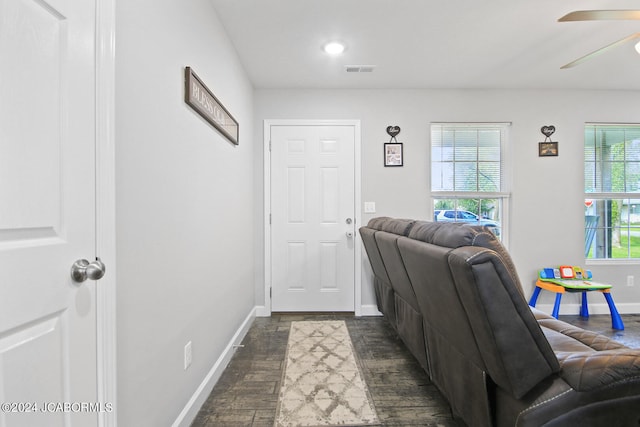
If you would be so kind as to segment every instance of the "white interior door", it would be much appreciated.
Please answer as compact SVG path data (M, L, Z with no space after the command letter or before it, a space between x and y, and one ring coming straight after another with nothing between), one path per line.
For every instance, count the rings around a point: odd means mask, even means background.
M111 410L108 406L96 407L96 318L95 281L72 282L69 270L76 259L95 258L95 2L91 0L0 0L0 403L4 404L0 413L0 426L97 426L98 412Z
M270 127L271 149L271 235L272 311L354 311L355 265L354 241L355 237L355 126L329 125L289 126L274 125Z

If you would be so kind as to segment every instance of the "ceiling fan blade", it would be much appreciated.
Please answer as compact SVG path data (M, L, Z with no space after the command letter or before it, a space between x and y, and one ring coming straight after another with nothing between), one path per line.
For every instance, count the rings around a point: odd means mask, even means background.
M565 69L574 67L613 48L638 38L640 38L640 32L629 35L626 37L601 48L586 55L561 67L561 69Z
M568 14L558 19L559 22L580 21L605 20L640 20L640 10L582 10L568 13Z

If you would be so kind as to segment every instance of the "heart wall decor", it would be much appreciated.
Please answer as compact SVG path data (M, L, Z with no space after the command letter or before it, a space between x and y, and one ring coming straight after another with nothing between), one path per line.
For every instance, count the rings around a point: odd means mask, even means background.
M542 134L546 136L548 138L550 138L552 134L554 134L556 129L555 126L551 125L546 125L548 126L543 126L541 129Z
M400 127L396 125L397 126L389 126L386 128L386 132L392 137L390 138L395 138L400 132L401 131Z

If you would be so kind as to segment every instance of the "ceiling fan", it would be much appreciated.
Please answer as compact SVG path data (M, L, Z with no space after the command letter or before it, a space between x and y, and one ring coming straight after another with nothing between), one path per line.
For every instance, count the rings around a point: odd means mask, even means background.
M558 22L589 21L612 20L640 20L640 10L584 10L571 12L564 16L558 19ZM640 39L640 31L605 46L571 62L561 67L561 69L571 68L580 64L613 48L636 39ZM636 49L640 54L640 43L636 45Z

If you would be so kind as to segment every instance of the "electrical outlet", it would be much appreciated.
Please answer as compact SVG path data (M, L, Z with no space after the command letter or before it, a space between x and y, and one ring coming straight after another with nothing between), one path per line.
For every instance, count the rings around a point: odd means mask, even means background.
M192 342L190 341L185 345L184 350L184 370L188 369L192 362Z
M627 286L634 286L634 277L633 275L629 275L628 277L627 275Z

